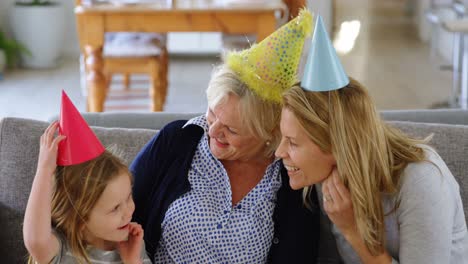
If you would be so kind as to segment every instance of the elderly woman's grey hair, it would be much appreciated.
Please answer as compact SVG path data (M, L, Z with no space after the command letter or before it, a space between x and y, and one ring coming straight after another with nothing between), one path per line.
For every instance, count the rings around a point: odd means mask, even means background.
M279 144L281 137L279 126L281 115L281 104L265 100L260 97L245 84L241 81L236 73L230 69L226 64L215 67L212 73L212 76L206 91L208 103L208 107L212 109L227 100L229 95L236 95L240 100L239 111L243 124L249 133L257 137L261 140L265 142L265 157L272 157ZM267 90L269 87L265 87Z

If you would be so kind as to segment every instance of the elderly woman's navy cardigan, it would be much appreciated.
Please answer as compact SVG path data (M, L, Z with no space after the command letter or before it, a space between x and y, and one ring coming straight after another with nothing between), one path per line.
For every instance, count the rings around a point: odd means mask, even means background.
M161 235L161 224L170 204L191 188L188 179L188 173L197 145L204 132L202 128L196 125L188 125L182 128L187 121L176 121L167 125L145 145L130 166L130 170L134 176L133 195L136 207L133 216L133 220L141 224L144 229L144 236L147 252L152 260ZM303 205L302 190L295 191L290 188L287 173L283 166L281 171L282 185L277 194L277 203L273 214L274 226L274 238L270 249L268 263L314 263L318 252L319 230L319 210L309 210ZM314 191L313 196L316 203L316 195Z

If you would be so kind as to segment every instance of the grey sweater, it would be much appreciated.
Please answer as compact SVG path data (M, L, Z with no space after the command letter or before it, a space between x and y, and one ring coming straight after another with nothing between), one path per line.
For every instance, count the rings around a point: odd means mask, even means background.
M425 147L427 161L409 164L403 173L401 190L397 196L383 195L383 205L385 212L390 212L396 201L400 199L400 206L396 211L385 217L386 243L386 249L393 259L393 263L411 264L424 263L433 263L456 264L468 263L468 236L464 213L458 184L441 157L431 148ZM322 227L322 238L335 238L336 245L332 243L322 247L320 251L319 263L344 263L348 264L361 263L359 257L337 228L329 219L323 209L323 203L321 189L319 185L319 194L320 204L323 215L321 223Z

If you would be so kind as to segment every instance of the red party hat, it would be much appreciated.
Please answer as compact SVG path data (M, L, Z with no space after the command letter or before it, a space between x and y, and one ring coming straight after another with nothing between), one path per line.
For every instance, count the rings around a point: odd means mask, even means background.
M64 166L79 164L88 161L97 157L105 151L104 147L78 111L64 91L62 91L62 97L59 127L59 134L67 137L59 143L58 150L57 165Z

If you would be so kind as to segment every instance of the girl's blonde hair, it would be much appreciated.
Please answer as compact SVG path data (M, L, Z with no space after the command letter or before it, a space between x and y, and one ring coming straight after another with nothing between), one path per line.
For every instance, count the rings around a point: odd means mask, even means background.
M297 85L283 94L284 107L292 111L301 125L307 132L308 136L323 152L332 154L336 160L338 172L345 185L350 190L354 213L358 230L371 254L376 255L383 252L385 244L384 215L390 212L384 212L380 193L396 194L399 190L401 174L409 163L425 160L423 149L417 145L426 143L430 139L419 140L408 137L398 130L387 125L380 117L376 110L371 98L364 87L354 79L350 78L350 83L344 88L332 91L322 92L307 92ZM398 207L397 202L394 209Z
M131 178L128 168L120 159L106 150L105 152L96 158L80 164L68 166L61 166L57 167L55 175L55 184L52 199L52 224L56 230L64 236L72 253L80 262L90 263L86 250L87 245L84 239L84 233L85 225L89 218L91 211L94 207L104 191L109 182L121 175L126 174ZM28 263L35 263L30 256Z
M281 104L274 102L265 100L260 97L239 79L238 75L225 65L222 65L215 68L206 91L207 95L208 106L212 109L226 100L229 95L236 95L240 100L239 111L243 124L250 133L265 141L266 145L264 153L266 158L272 157L281 139L281 134L279 128L279 123L281 116ZM267 90L269 87L265 87Z

